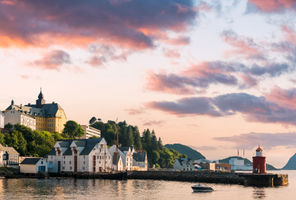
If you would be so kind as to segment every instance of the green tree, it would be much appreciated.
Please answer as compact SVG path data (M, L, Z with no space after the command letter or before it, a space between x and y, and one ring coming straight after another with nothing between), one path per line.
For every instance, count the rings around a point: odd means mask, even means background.
M65 124L65 127L63 131L63 134L68 137L71 138L81 137L84 133L84 131L80 125L77 122L70 120Z
M137 127L135 127L133 134L134 142L134 146L136 150L142 150L142 144L140 135L139 131Z
M97 120L95 117L92 117L89 121L89 123L90 125L94 124Z

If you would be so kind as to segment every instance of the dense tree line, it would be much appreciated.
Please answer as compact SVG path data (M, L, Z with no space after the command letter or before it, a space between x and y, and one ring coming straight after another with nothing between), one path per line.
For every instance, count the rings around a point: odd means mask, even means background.
M30 156L41 157L47 155L49 151L53 148L54 145L57 140L64 139L60 134L56 133L50 133L46 131L38 131L36 130L34 131L28 127L17 124L13 126L9 124L7 124L4 129L0 134L0 142L2 145L6 145L15 148L15 150L19 152L21 156Z
M168 168L172 167L176 159L183 156L178 152L172 149L168 149L163 146L161 138L157 138L155 132L148 129L144 130L141 135L137 126L127 125L126 121L115 123L117 122L109 120L105 123L100 120L102 119L97 119L94 117L92 117L89 122L91 126L101 131L101 135L107 142L109 146L116 144L116 132L118 132L119 145L124 146L133 146L137 150L143 150L147 152L148 160L150 167L154 165L157 167Z

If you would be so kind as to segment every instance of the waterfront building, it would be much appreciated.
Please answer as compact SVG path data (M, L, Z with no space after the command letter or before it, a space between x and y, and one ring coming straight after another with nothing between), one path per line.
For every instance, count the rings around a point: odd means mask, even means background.
M81 125L81 126L84 131L84 135L80 138L82 139L86 139L94 137L100 138L101 136L101 131L88 125Z
M0 111L0 129L3 129L4 127L4 113Z
M110 172L112 168L112 157L108 151L107 144L104 138L93 138L89 139L65 140L57 141L53 149L49 152L48 157L48 172L52 173L71 172L87 172L91 173L102 172Z
M132 169L133 163L133 158L134 148L132 147L121 147L119 148L122 153L123 151L123 153L125 157L125 170L130 171Z
M38 157L40 158L33 157L35 158L25 158L20 164L20 172L23 173L33 174L42 173L47 173L48 171L47 159Z
M246 164L244 158L240 157L233 157L229 159L229 164L231 165L231 169L233 170L240 171L251 171L252 169L252 165L248 164Z
M179 158L178 160L177 158L174 164L174 170L179 171L195 171L201 169L201 166L196 163L194 163L194 161L190 159L186 158Z
M15 105L13 99L11 104L4 112L4 118L5 124L10 123L14 125L18 123L29 127L35 130L54 132L62 133L67 120L65 112L59 104L54 102L46 104L42 91L41 90L35 104L29 104L24 106L20 105ZM22 123L20 118L24 118L25 122ZM25 121L28 120L28 122Z
M116 145L112 145L108 150L110 154L111 155L112 155L113 164L112 167L112 171L122 171L126 170L126 157L124 153L118 148L118 160L117 158L117 154ZM117 167L117 163L118 161L118 165Z
M261 174L266 173L266 158L267 157L263 156L263 150L259 145L258 148L256 150L256 156L253 157L253 173L256 173Z
M19 165L19 153L12 147L10 147L4 146L0 144L0 165L1 167L5 166L14 167L18 167Z
M142 151L138 151L133 153L133 163L132 170L141 171L147 171L148 169L148 161L146 152Z

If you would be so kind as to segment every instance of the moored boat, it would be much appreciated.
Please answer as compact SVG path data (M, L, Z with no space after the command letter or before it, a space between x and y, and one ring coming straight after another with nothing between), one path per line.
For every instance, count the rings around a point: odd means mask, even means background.
M194 192L212 192L213 190L213 188L199 184L195 185L193 185L192 188Z

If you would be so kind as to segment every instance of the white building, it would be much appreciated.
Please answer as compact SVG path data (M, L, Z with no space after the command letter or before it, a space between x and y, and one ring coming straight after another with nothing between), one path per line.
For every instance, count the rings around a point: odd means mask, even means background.
M4 122L4 113L0 111L0 129L5 127L3 126L5 125Z
M176 159L176 160L174 164L174 170L183 171L194 171L198 169L198 166L195 166L194 162L193 161L193 160L186 158L179 158L181 159Z
M132 147L120 147L121 153L122 151L125 156L125 170L129 171L132 170L133 162L134 162L133 159L134 148Z
M0 144L0 165L1 167L6 166L14 167L18 167L19 163L19 153L12 147L7 147Z
M20 172L23 173L33 174L42 173L46 173L48 172L48 168L47 161L45 158L26 158L21 162L20 167Z
M231 165L231 169L233 170L240 171L250 171L250 170L252 171L253 170L252 165L246 165L244 159L240 157L233 157L229 159L229 164Z
M111 155L113 155L113 170L118 171L128 171L132 170L133 162L133 152L134 152L132 147L120 147L118 150L119 154L119 158L118 169L117 168L116 159L117 161L116 146L117 145L112 145L108 150ZM122 161L122 165L121 167L121 163Z
M36 122L35 118L32 117L21 110L12 109L12 110L5 111L4 116L4 124L11 124L13 125L18 124L26 126L32 129L32 130L36 130Z
M142 151L137 151L139 152L134 152L133 155L133 163L132 170L141 171L147 171L148 169L148 161L146 152Z
M86 139L94 137L100 138L101 136L101 131L90 126L86 125L81 125L81 126L83 129L85 133L84 134L81 138L84 139Z
M107 172L111 171L112 165L112 157L108 151L107 144L104 138L94 138L90 139L65 140L57 141L54 147L48 155L48 173L75 172L87 172L91 173L102 172Z

